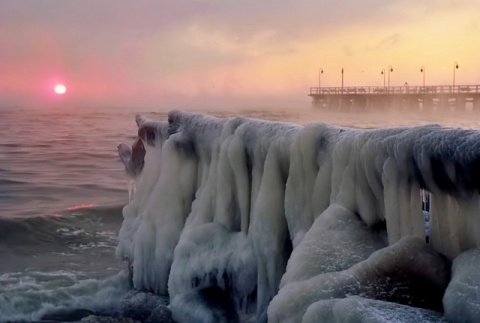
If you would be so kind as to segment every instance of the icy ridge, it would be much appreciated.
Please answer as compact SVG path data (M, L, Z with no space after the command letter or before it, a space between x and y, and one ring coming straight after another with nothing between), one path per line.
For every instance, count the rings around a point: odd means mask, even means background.
M118 257L129 260L134 288L151 290L159 294L170 294L174 319L187 322L192 317L204 317L206 322L217 314L237 320L252 316L258 321L266 321L268 305L282 287L322 274L329 270L339 271L365 260L375 251L409 236L425 240L425 226L420 189L431 191L430 246L451 261L463 251L479 246L480 133L472 130L452 129L434 125L417 127L370 130L351 129L319 123L304 126L245 118L218 118L206 115L177 111L171 111L167 122L153 122L138 115L139 137L144 146L144 163L135 162L143 168L134 174L135 194L123 211L124 221L119 236ZM327 253L349 238L359 236L341 248L336 248L338 255L322 266L317 266L316 262L327 261ZM205 311L217 303L224 304L221 314ZM196 315L185 313L185 303L199 310ZM346 250L357 240L363 247ZM123 160L129 160L128 149L122 149ZM317 234L308 234L314 227Z

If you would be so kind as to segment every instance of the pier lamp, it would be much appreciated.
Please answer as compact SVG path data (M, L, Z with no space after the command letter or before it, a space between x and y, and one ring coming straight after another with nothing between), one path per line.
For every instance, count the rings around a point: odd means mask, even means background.
M382 69L381 74L382 76L383 74L383 85L385 89L385 69Z
M453 64L453 87L455 87L455 70L459 68L459 66L457 62L455 61ZM453 90L454 92L454 89Z
M423 88L425 88L425 68L423 65L420 70L421 73L423 73Z
M344 71L343 66L341 70L342 78L342 91L343 93L344 81Z
M320 68L319 71L319 90L321 86L321 74L323 74L324 73L323 68Z
M388 89L390 86L390 73L393 72L393 67L390 65L389 64L388 71Z

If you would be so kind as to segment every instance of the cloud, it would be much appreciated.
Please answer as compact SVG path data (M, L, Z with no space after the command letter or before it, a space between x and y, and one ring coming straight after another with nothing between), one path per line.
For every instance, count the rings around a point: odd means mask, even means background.
M367 46L367 50L370 51L375 51L387 49L392 47L399 43L401 41L402 37L399 33L394 33L380 40L373 46Z

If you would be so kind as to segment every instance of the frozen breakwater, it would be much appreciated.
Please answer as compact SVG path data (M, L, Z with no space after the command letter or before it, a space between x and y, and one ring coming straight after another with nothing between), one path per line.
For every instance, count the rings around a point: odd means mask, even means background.
M137 115L138 138L131 149L125 144L119 145L119 153L132 180L131 200L123 211L124 220L119 236L117 256L130 262L134 287L170 296L173 319L179 322L246 321L267 322L382 322L392 320L407 322L420 318L425 322L445 319L452 322L471 322L480 316L480 280L476 279L480 254L480 131L446 128L435 125L406 128L362 130L339 127L320 123L303 126L245 118L218 118L202 114L171 111L167 121L151 121ZM424 213L422 209L421 190L430 192L430 234L426 244Z

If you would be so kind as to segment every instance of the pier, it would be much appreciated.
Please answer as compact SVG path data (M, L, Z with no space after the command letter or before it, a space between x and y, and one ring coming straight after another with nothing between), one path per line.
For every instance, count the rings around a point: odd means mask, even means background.
M308 96L312 97L312 104L314 107L334 111L368 111L397 110L440 111L471 111L480 112L480 85L464 85L448 86L444 85L436 86L410 86L406 84L403 86L393 86L389 87L373 86L337 87L311 87Z

